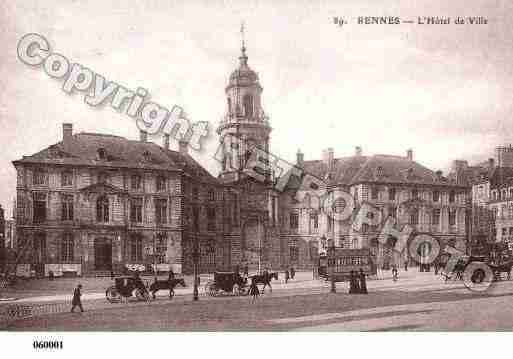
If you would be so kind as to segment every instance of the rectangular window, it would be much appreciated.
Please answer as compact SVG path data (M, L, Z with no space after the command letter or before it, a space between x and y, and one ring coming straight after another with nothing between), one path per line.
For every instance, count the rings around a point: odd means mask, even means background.
M438 225L440 224L440 220L441 210L439 209L435 209L433 210L432 219L432 224L434 225Z
M290 213L290 228L293 229L297 229L299 225L299 216L297 212L294 212Z
M451 203L455 202L455 193L454 191L450 191L449 196L449 202Z
M311 225L314 230L317 229L318 229L318 213L314 213L310 215L311 223L312 221Z
M378 199L378 194L379 192L377 187L372 187L371 190L371 199L376 200Z
M215 231L216 227L216 213L215 208L211 207L210 207L208 208L207 209L207 230L211 231Z
M509 235L513 235L513 227L509 227Z
M46 221L46 194L44 193L34 193L33 208L33 222L38 223Z
M193 209L193 226L195 231L199 231L199 208L195 207Z
M166 189L166 177L162 176L158 176L156 179L156 190L159 191L165 191Z
M163 224L167 223L167 200L165 199L156 199L155 202L155 215L156 223L159 224Z
M208 193L209 202L210 201L215 201L215 191L211 190Z
M396 218L397 209L396 206L389 206L388 213L388 215L394 218Z
M74 211L73 213L74 206L73 199L73 195L63 195L62 198L62 203L61 210L62 210L61 214L61 218L63 221L72 220L73 220L74 216Z
M74 243L72 234L65 234L62 239L61 250L61 261L64 263L72 263L74 260Z
M239 225L239 218L238 213L239 209L238 204L238 197L237 195L233 195L233 225L234 227L238 227Z
M142 262L143 258L143 246L142 239L141 237L136 235L131 238L130 245L130 257L132 262Z
M507 235L507 229L508 228L504 227L502 229L502 235L505 236Z
M142 198L134 198L130 200L130 218L131 222L136 223L142 223L142 214L143 202Z
M167 235L164 233L159 233L158 235L157 233L156 248L156 260L158 264L165 263L166 258L167 246Z
M68 186L72 186L73 182L73 176L72 172L65 171L67 172L62 172L61 177L61 186L64 187Z
M414 209L410 215L410 224L415 225L417 225L419 221L419 213L417 209Z
M362 234L363 233L367 233L369 232L369 228L370 228L368 223L363 223L361 227Z
M290 249L290 260L291 262L295 262L299 261L299 248L295 246L289 247Z
M432 196L433 194L433 200L434 202L438 202L440 198L440 192L438 191L433 191Z
M450 210L449 211L449 225L455 225L456 223L456 210L452 209Z
M274 226L276 223L276 197L273 196L271 202L271 219Z
M412 199L416 200L419 199L419 193L417 189L413 189L411 193Z
M134 190L140 190L142 186L142 177L139 175L132 175L131 178L131 189Z
M36 185L44 185L46 182L46 173L42 170L35 170L33 174L33 184Z
M396 198L396 189L394 188L389 188L388 193L389 200L395 200Z

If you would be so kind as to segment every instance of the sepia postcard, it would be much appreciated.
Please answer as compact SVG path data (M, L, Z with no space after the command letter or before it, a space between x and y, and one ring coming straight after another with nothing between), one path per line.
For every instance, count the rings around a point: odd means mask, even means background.
M472 347L483 339L474 332L510 332L513 328L513 34L513 2L506 0L466 0L168 1L29 0L0 2L0 124L0 324L0 354L7 358L20 352L76 355L151 355L163 353L198 356L260 357L264 355L308 357L338 353L330 343L345 343L344 355L379 356L395 353L381 344L369 345L369 332L416 332L412 351L400 346L398 356L425 356L428 334L444 332L444 342L451 343L451 335L468 342L469 355L493 355L485 350L511 341L510 335L492 345Z

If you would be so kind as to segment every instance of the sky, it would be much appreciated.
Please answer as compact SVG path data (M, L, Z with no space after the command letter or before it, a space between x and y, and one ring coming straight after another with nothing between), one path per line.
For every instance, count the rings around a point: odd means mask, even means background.
M511 124L513 79L513 6L510 1L427 0L407 1L246 1L34 1L4 2L0 7L0 38L4 47L0 54L0 142L0 203L10 213L16 189L16 173L11 161L37 152L61 140L63 122L72 122L75 131L107 133L138 139L138 129L133 118L108 106L96 108L86 105L80 92L68 96L62 89L63 81L51 78L39 67L29 67L16 57L17 42L27 33L39 33L49 40L52 50L132 90L142 87L148 90L151 100L169 108L182 105L192 121L209 121L212 130L201 151L190 153L214 175L219 171L218 163L212 159L218 140L215 130L225 110L224 90L230 73L237 67L240 50L240 23L245 22L245 35L249 67L258 72L263 89L263 105L272 126L271 153L293 162L298 148L305 154L305 160L320 159L323 148L334 147L335 157L353 155L355 146L362 146L364 154L405 155L407 148L413 148L415 160L434 170L441 169L446 172L454 159L465 159L472 163L492 157L495 146L513 142L513 128ZM461 17L482 15L489 22L485 25L418 25L417 16ZM396 16L415 23L395 25L357 25L358 16ZM350 22L340 27L332 22L335 15ZM160 137L150 137L151 142L163 143Z

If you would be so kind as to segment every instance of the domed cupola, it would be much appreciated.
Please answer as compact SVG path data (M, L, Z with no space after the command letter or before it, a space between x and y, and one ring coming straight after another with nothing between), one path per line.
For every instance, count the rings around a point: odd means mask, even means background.
M230 74L229 83L227 89L232 86L245 86L254 84L258 84L259 79L258 74L249 67L247 62L248 58L246 54L246 49L244 45L241 49L242 52L240 58L239 56L240 63L239 67Z

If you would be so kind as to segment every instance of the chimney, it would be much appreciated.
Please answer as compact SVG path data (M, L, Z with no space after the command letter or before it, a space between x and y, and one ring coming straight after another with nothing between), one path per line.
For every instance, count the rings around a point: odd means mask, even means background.
M188 155L188 141L182 140L180 140L179 143L179 150L180 154L184 155Z
M146 131L144 131L140 130L140 141L143 142L147 142L147 139L148 135Z
M440 170L438 170L435 172L438 180L442 179L443 172Z
M323 162L330 168L332 167L334 158L334 151L332 147L325 149L323 152Z
M304 166L303 165L304 159L304 155L298 148L298 151L296 155L296 165L300 167Z
M70 143L73 133L73 125L70 123L64 123L62 124L63 134L63 144L66 145Z
M168 134L164 134L164 148L169 149L170 147L170 135Z
M408 149L406 153L406 156L409 161L413 161L413 151L412 149Z
M360 146L356 146L355 149L355 156L362 156L362 148Z

